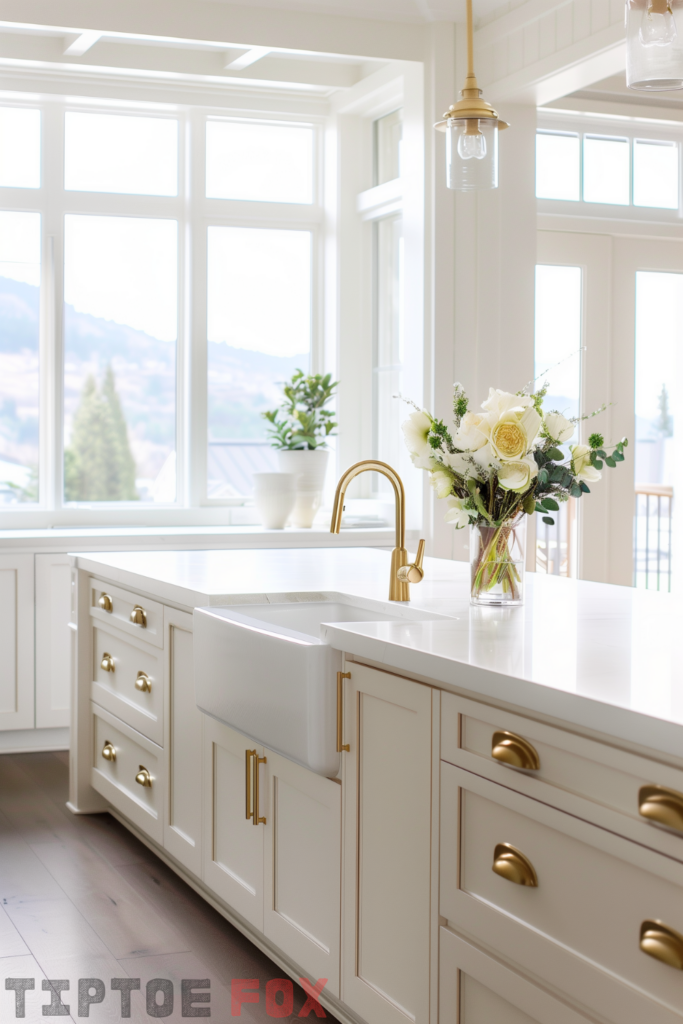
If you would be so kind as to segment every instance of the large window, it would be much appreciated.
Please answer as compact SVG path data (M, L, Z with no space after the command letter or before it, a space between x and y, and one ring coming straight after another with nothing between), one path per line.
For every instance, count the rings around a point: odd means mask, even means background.
M0 104L0 505L51 510L57 522L114 506L120 511L240 503L252 493L252 472L274 467L261 413L279 401L279 384L297 369L322 370L317 326L320 233L322 221L320 119L222 117L214 110L167 108L114 108L112 104L53 102L44 105Z

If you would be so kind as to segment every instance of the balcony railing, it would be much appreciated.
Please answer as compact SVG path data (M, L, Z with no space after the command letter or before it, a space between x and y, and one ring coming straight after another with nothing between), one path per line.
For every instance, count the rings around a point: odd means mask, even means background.
M668 485L648 484L635 484L636 502L634 525L634 586L665 591L671 591L672 557L673 487Z

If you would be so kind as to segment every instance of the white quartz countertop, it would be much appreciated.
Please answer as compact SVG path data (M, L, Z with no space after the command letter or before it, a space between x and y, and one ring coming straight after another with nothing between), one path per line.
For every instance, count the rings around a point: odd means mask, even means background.
M525 607L513 609L470 608L468 564L431 558L425 560L425 580L412 588L409 608L447 617L438 620L340 624L324 627L328 641L342 651L484 700L489 699L678 757L683 757L683 664L678 647L683 608L673 595L527 573ZM390 553L373 548L325 548L295 549L80 553L75 557L79 567L153 597L186 607L281 600L310 600L312 594L342 594L387 601ZM406 606L387 603L389 610Z

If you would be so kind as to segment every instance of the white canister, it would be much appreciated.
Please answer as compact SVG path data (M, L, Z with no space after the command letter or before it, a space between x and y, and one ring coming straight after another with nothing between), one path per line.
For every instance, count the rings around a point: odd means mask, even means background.
M296 501L291 518L292 525L301 528L311 528L316 514L322 504L322 497L330 450L319 448L312 450L278 450L278 466L283 473L290 473L296 475Z
M294 507L296 499L296 477L293 473L285 472L262 472L253 474L255 505L262 525L267 529L283 529Z

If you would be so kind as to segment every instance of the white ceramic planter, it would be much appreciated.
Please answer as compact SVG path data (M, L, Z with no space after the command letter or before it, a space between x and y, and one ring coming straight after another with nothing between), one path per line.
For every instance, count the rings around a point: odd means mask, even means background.
M290 519L291 524L300 528L310 528L322 501L322 495L329 458L329 450L323 449L313 450L278 450L278 462L281 472L294 474L297 478L296 485L296 501Z
M284 529L288 519L294 508L296 499L296 478L292 473L280 472L253 473L255 505L263 526L268 529Z

